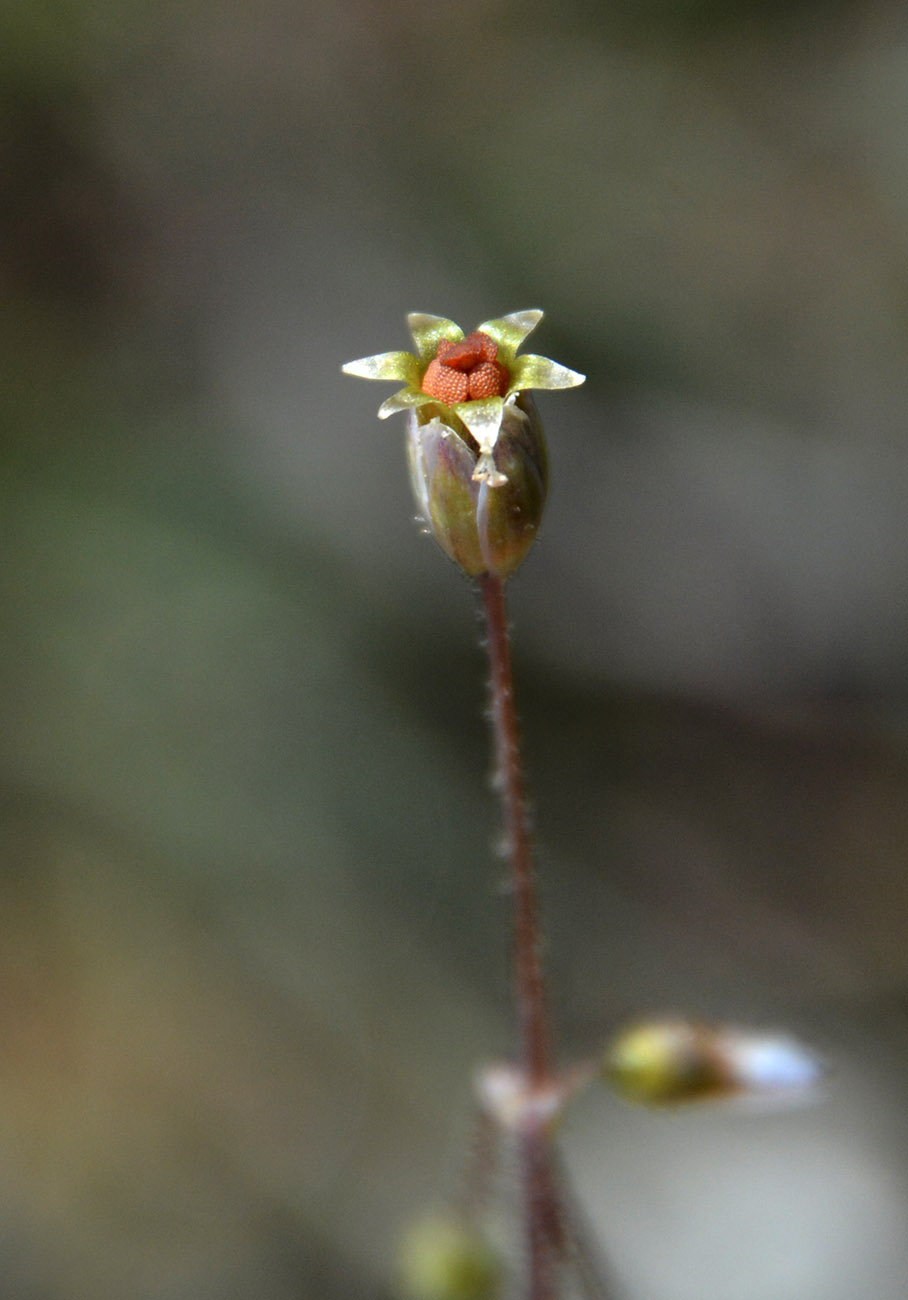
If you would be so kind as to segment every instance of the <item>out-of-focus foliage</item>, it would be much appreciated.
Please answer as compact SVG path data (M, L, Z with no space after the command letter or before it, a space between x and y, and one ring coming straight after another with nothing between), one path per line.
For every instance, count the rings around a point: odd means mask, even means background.
M780 1026L815 1042L834 1067L824 1106L758 1121L701 1112L666 1122L585 1099L564 1127L566 1152L598 1236L632 1293L653 1300L902 1300L908 1175L905 911L908 477L906 339L908 32L895 4L777 5L478 5L371 4L56 3L0 11L0 1047L0 1292L11 1299L389 1295L396 1235L457 1168L472 1064L509 1046L503 901L499 898L470 590L413 527L400 428L375 423L372 392L339 376L343 359L406 343L403 314L416 308L476 321L527 301L547 309L538 346L590 375L570 404L540 401L552 459L552 494L541 539L515 585L516 656L537 812L556 1007L566 1056L594 1050L615 1023L648 1011Z

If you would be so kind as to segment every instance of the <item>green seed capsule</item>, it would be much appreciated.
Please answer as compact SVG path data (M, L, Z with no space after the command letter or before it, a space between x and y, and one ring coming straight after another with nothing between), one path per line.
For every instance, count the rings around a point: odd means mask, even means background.
M418 411L409 416L407 444L412 487L420 513L443 550L471 577L487 573L503 578L512 574L526 556L541 523L547 488L547 456L541 423L532 400L523 394L505 406L501 426L491 457L495 469L482 471L477 479L477 465L489 459L489 453L482 455L466 431L456 431L435 416L420 424Z

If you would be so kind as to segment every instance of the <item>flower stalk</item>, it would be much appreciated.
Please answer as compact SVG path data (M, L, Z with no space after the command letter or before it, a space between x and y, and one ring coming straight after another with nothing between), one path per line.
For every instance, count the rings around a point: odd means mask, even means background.
M451 1216L417 1223L403 1250L401 1281L409 1300L500 1300L508 1271L484 1227L501 1148L506 1141L514 1149L519 1178L523 1276L520 1290L510 1286L506 1295L524 1300L561 1300L564 1284L584 1300L613 1300L617 1288L586 1239L582 1220L559 1169L552 1132L570 1099L597 1076L606 1078L624 1099L652 1107L737 1097L776 1101L808 1095L823 1075L822 1062L787 1035L760 1033L673 1016L644 1021L615 1036L601 1058L558 1071L553 1065L531 829L514 692L505 584L529 552L541 521L547 490L547 456L541 423L528 390L570 388L585 377L544 357L517 353L543 314L534 309L487 321L468 335L446 318L417 313L408 318L416 352L388 352L348 363L343 370L363 378L401 381L405 386L382 404L378 415L407 412L407 451L412 486L420 515L441 548L479 588L487 635L495 782L501 805L512 910L513 983L517 1044L516 1061L484 1066L477 1074L478 1123L460 1202Z
M478 585L486 624L496 788L501 800L512 904L513 975L518 1064L484 1070L477 1081L484 1123L515 1139L520 1173L525 1271L525 1300L558 1300L559 1275L567 1253L568 1230L556 1170L552 1128L574 1083L553 1073L531 829L514 695L505 583L527 554L541 521L547 486L547 460L542 426L527 390L569 388L583 382L583 376L544 357L516 353L543 313L531 310L488 321L468 335L448 319L419 313L408 317L416 353L390 352L348 363L343 370L363 378L402 380L405 386L379 408L381 418L399 410L408 413L407 448L412 486L420 513L440 546ZM463 1236L448 1235L444 1267L428 1285L429 1270L420 1262L421 1279L411 1290L430 1300L466 1300L463 1276L452 1264L454 1253L464 1266L475 1262Z
M540 932L530 825L515 703L504 580L486 573L478 579L486 624L490 674L491 719L494 739L496 788L500 791L513 909L514 982L520 1058L527 1086L533 1090L547 1084L550 1066L549 1027L541 955Z
M491 719L494 739L496 786L500 793L513 904L513 972L522 1082L528 1096L547 1087L550 1071L550 1035L541 948L541 938L530 825L515 700L504 580L487 573L478 580L485 615L490 671ZM529 1107L518 1131L519 1155L523 1181L525 1238L528 1263L528 1300L555 1300L557 1258L562 1244L561 1210L553 1172L548 1122Z

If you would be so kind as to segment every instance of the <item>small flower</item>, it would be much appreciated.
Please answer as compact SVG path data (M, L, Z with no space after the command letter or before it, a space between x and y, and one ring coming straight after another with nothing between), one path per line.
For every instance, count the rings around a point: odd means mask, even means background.
M624 1098L648 1106L673 1105L697 1100L742 1098L782 1104L809 1098L824 1074L824 1065L814 1054L790 1036L680 1019L647 1021L623 1030L610 1044L603 1059L603 1074Z
M420 425L436 418L477 453L472 471L473 480L499 488L507 482L507 475L496 464L493 454L507 411L525 390L571 388L584 382L584 376L545 357L531 354L516 356L517 350L542 318L543 312L529 309L483 323L467 337L452 320L421 313L409 314L408 322L417 353L399 351L380 354L345 364L343 372L364 378L403 381L405 386L383 403L378 412L380 419L402 410L415 410Z

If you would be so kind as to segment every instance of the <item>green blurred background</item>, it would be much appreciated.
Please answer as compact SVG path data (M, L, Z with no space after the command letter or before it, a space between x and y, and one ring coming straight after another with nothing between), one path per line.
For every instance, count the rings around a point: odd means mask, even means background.
M669 1010L794 1030L820 1047L834 1068L823 1105L758 1118L711 1110L655 1119L591 1092L564 1127L565 1156L599 1240L634 1300L902 1300L908 1261L908 806L908 510L908 17L897 3L746 3L742 0L563 0L562 4L161 0L4 0L0 8L0 679L0 1292L6 1300L390 1298L394 1243L409 1217L445 1195L462 1154L473 1062L510 1046L505 924L482 712L483 667L469 587L413 525L397 421L375 422L385 388L341 378L341 361L405 345L408 309L476 321L519 308L547 310L533 348L588 373L584 390L543 399L554 485L542 539L512 588L519 686L537 814L555 1006L565 1058L591 1051L627 1016Z

